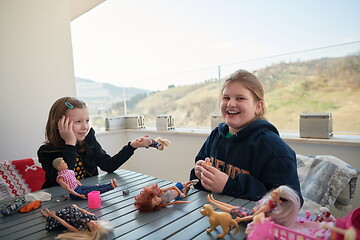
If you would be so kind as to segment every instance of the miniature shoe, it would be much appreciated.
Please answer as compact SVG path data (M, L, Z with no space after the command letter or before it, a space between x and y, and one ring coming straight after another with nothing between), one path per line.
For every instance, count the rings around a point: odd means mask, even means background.
M4 204L2 208L1 207L1 212L3 216L7 216L12 214L16 212L22 207L25 205L26 201L23 197L20 197L16 199L14 203L10 204Z

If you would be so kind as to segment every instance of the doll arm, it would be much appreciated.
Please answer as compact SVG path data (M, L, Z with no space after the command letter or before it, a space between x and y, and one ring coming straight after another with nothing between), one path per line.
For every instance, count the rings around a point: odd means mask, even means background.
M76 180L76 181L79 186L82 186L82 183L78 180Z
M57 216L56 216L55 212L51 211L47 208L46 209L47 215L55 219L62 225L68 229L73 232L76 232L80 230L76 228L69 224L64 220Z
M87 211L86 210L79 207L75 204L72 204L72 207L76 208L81 212L84 214L93 215L94 215L94 214Z
M75 195L84 199L86 199L86 196L84 195L82 195L78 193L71 189L67 183L66 184L63 178L64 177L59 177L58 180L58 182L60 185L61 186L69 192L70 194Z

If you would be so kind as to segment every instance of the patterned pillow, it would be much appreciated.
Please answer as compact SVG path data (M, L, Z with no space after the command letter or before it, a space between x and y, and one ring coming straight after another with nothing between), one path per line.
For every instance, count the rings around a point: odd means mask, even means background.
M322 206L329 208L334 205L340 210L347 211L351 208L351 200L354 196L356 181L360 172L340 159L333 156L326 155L310 156L297 155L297 167L301 190L304 200L304 204L301 213L307 210L316 211ZM345 192L348 194L341 194Z
M39 162L35 159L35 160L31 158L27 159L8 161L0 161L0 200L9 197L13 197L23 195L32 192L40 190L42 186L45 181L45 171L41 167Z

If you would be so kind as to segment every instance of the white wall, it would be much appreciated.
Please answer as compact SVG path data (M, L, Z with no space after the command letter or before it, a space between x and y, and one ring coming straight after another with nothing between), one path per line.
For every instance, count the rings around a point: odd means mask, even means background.
M44 131L48 113L51 105L57 98L68 95L75 96L76 92L75 87L71 41L69 1L47 0L0 0L0 106L1 117L0 122L1 129L0 140L0 160L20 159L27 157L35 157L38 148L44 140Z

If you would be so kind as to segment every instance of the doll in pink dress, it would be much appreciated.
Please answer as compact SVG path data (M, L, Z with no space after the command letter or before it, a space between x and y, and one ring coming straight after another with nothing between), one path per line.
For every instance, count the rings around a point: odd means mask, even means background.
M76 200L87 199L87 194L93 191L100 191L100 193L106 192L118 187L117 179L111 179L110 183L91 186L83 186L80 181L76 179L75 173L73 170L69 170L66 162L61 158L57 158L53 161L53 165L58 171L58 175L56 180L59 184L61 186L67 190L70 194L70 199Z

